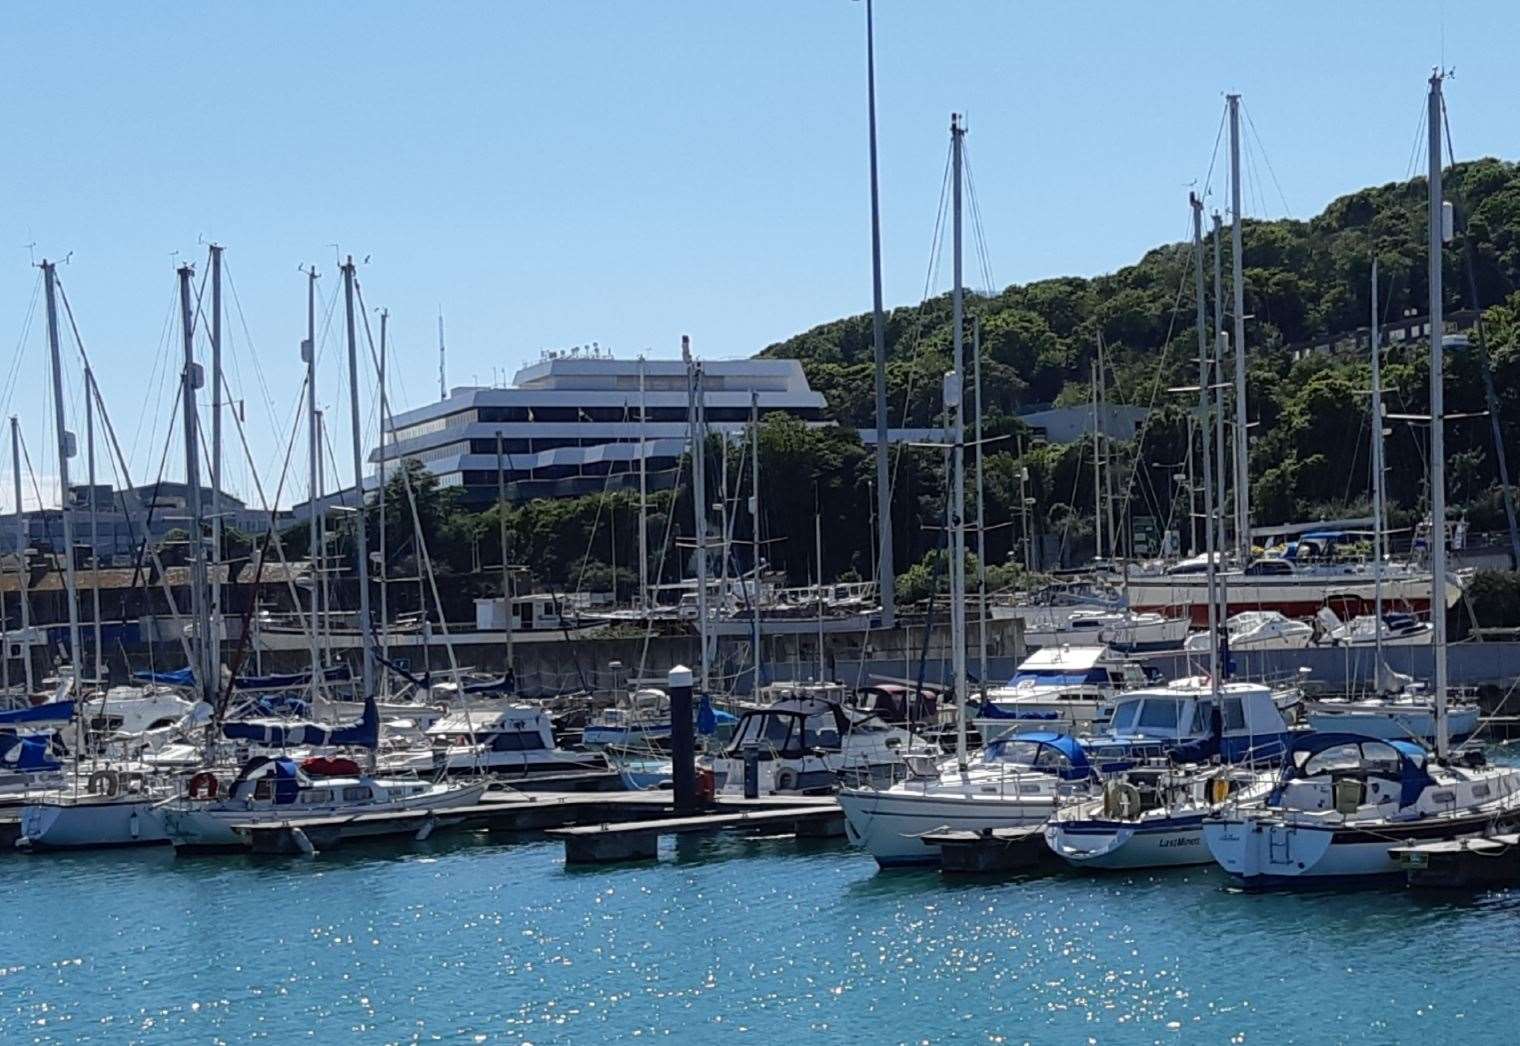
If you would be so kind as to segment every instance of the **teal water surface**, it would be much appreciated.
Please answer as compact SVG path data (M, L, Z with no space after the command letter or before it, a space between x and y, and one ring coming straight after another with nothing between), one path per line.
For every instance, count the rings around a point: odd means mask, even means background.
M1429 897L1394 887L1348 894L1241 895L1213 868L1159 874L958 882L932 873L879 873L869 857L840 845L718 837L668 846L659 863L567 871L556 843L455 836L420 845L367 847L305 859L177 859L168 851L43 856L0 855L0 1042L472 1041L483 1042L709 1041L722 1034L767 1042L1319 1042L1516 1041L1512 1001L1520 992L1520 894Z

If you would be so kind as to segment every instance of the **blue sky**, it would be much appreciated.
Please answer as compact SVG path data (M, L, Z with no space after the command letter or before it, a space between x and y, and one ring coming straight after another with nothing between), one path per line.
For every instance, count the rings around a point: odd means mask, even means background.
M136 479L156 475L174 372L164 328L180 259L204 265L202 240L222 242L244 316L232 315L231 381L247 400L249 439L271 485L302 376L296 349L305 323L300 263L317 263L326 295L336 290L335 244L370 262L359 271L369 305L391 309L396 410L436 396L436 310L446 312L450 385L504 379L543 349L597 341L621 354L675 355L682 332L708 357L746 355L808 326L870 307L862 3L850 1L560 3L106 5L57 3L9 8L0 50L8 138L0 165L0 345L23 350L0 410L19 413L42 485L56 472L46 417L42 323L23 332L36 281L31 257L73 255L61 272ZM1445 56L1454 140L1460 155L1520 156L1520 72L1513 63L1514 8L1502 3L1015 3L878 0L878 75L887 300L901 305L921 298L952 110L968 113L969 145L996 282L1109 271L1187 230L1186 190L1207 171L1226 91L1240 90L1260 138L1247 215L1309 217L1339 193L1408 175L1427 74ZM334 412L339 461L346 461L346 390L336 324L322 350L320 400ZM246 465L232 463L227 485L251 495ZM305 495L298 475L283 500Z

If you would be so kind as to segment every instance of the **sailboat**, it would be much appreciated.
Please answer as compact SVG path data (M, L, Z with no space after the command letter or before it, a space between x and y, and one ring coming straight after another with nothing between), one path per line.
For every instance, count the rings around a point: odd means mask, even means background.
M942 827L974 829L1042 823L1062 804L1086 792L1092 777L1085 754L1073 738L1048 732L1018 735L993 742L973 761L967 753L968 677L966 660L965 479L964 339L961 228L963 126L957 113L951 119L954 287L952 297L953 370L944 377L944 401L951 423L950 525L948 532L950 569L950 610L954 689L957 700L955 755L943 763L931 756L909 759L909 779L885 788L875 785L840 789L839 798L850 840L868 850L882 867L938 863L939 849L922 841L923 833Z
M1450 746L1445 613L1433 612L1435 750L1413 741L1380 739L1352 733L1315 733L1293 740L1272 792L1261 805L1244 804L1205 819L1204 841L1218 864L1250 888L1305 885L1399 874L1389 849L1405 841L1432 842L1478 834L1494 826L1520 821L1520 769L1488 766L1479 751L1453 755ZM1429 169L1430 425L1431 559L1434 606L1443 607L1446 576L1442 264L1443 203L1442 194L1442 72L1432 73L1428 98Z
M1059 810L1045 828L1045 841L1055 853L1072 865L1110 869L1173 866L1211 862L1202 838L1203 819L1228 798L1261 800L1271 787L1271 778L1251 765L1282 754L1284 734L1267 686L1222 682L1221 648L1216 641L1222 615L1215 554L1221 519L1222 479L1216 484L1207 423L1201 428L1207 559L1209 675L1204 679L1183 680L1166 687L1129 693L1115 710L1111 729L1117 737L1149 722L1151 729L1190 726L1202 736L1129 767L1104 781L1102 810L1076 809ZM1191 196L1196 272L1200 415L1205 417L1212 383L1203 305L1202 202ZM1252 719L1268 724L1267 732L1256 734ZM1104 751L1102 743L1088 742L1089 754ZM1239 745L1242 728L1247 730L1244 751Z

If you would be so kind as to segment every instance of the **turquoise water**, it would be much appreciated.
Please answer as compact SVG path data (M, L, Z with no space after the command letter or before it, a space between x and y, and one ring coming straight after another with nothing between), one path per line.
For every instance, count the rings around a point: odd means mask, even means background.
M406 848L378 845L305 859L177 859L167 851L51 856L0 855L0 1042L325 1040L510 1042L705 1041L722 1034L763 1042L1320 1042L1515 1041L1512 1001L1520 991L1520 893L1430 897L1397 889L1347 894L1241 896L1214 869L1109 877L1064 876L995 882L941 880L937 873L878 873L869 857L838 844L717 837L671 844L657 864L568 872L556 843L456 836Z

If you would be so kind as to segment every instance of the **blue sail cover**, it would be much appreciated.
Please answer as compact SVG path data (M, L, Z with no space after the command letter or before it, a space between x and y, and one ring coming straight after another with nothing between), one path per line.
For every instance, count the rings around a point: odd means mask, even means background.
M0 735L0 766L14 771L27 772L44 772L61 770L61 764L49 756L46 741L9 735Z
M225 723L221 729L228 739L252 741L273 747L312 746L353 746L373 749L378 747L380 721L374 697L366 697L362 718L358 722L336 726L307 722L284 722L250 721Z
M709 736L715 734L717 727L717 720L714 709L708 696L704 693L701 698L696 718L696 726L700 735Z
M18 724L45 722L66 721L73 718L75 711L75 701L70 700L47 703L8 711L0 712L0 727Z

